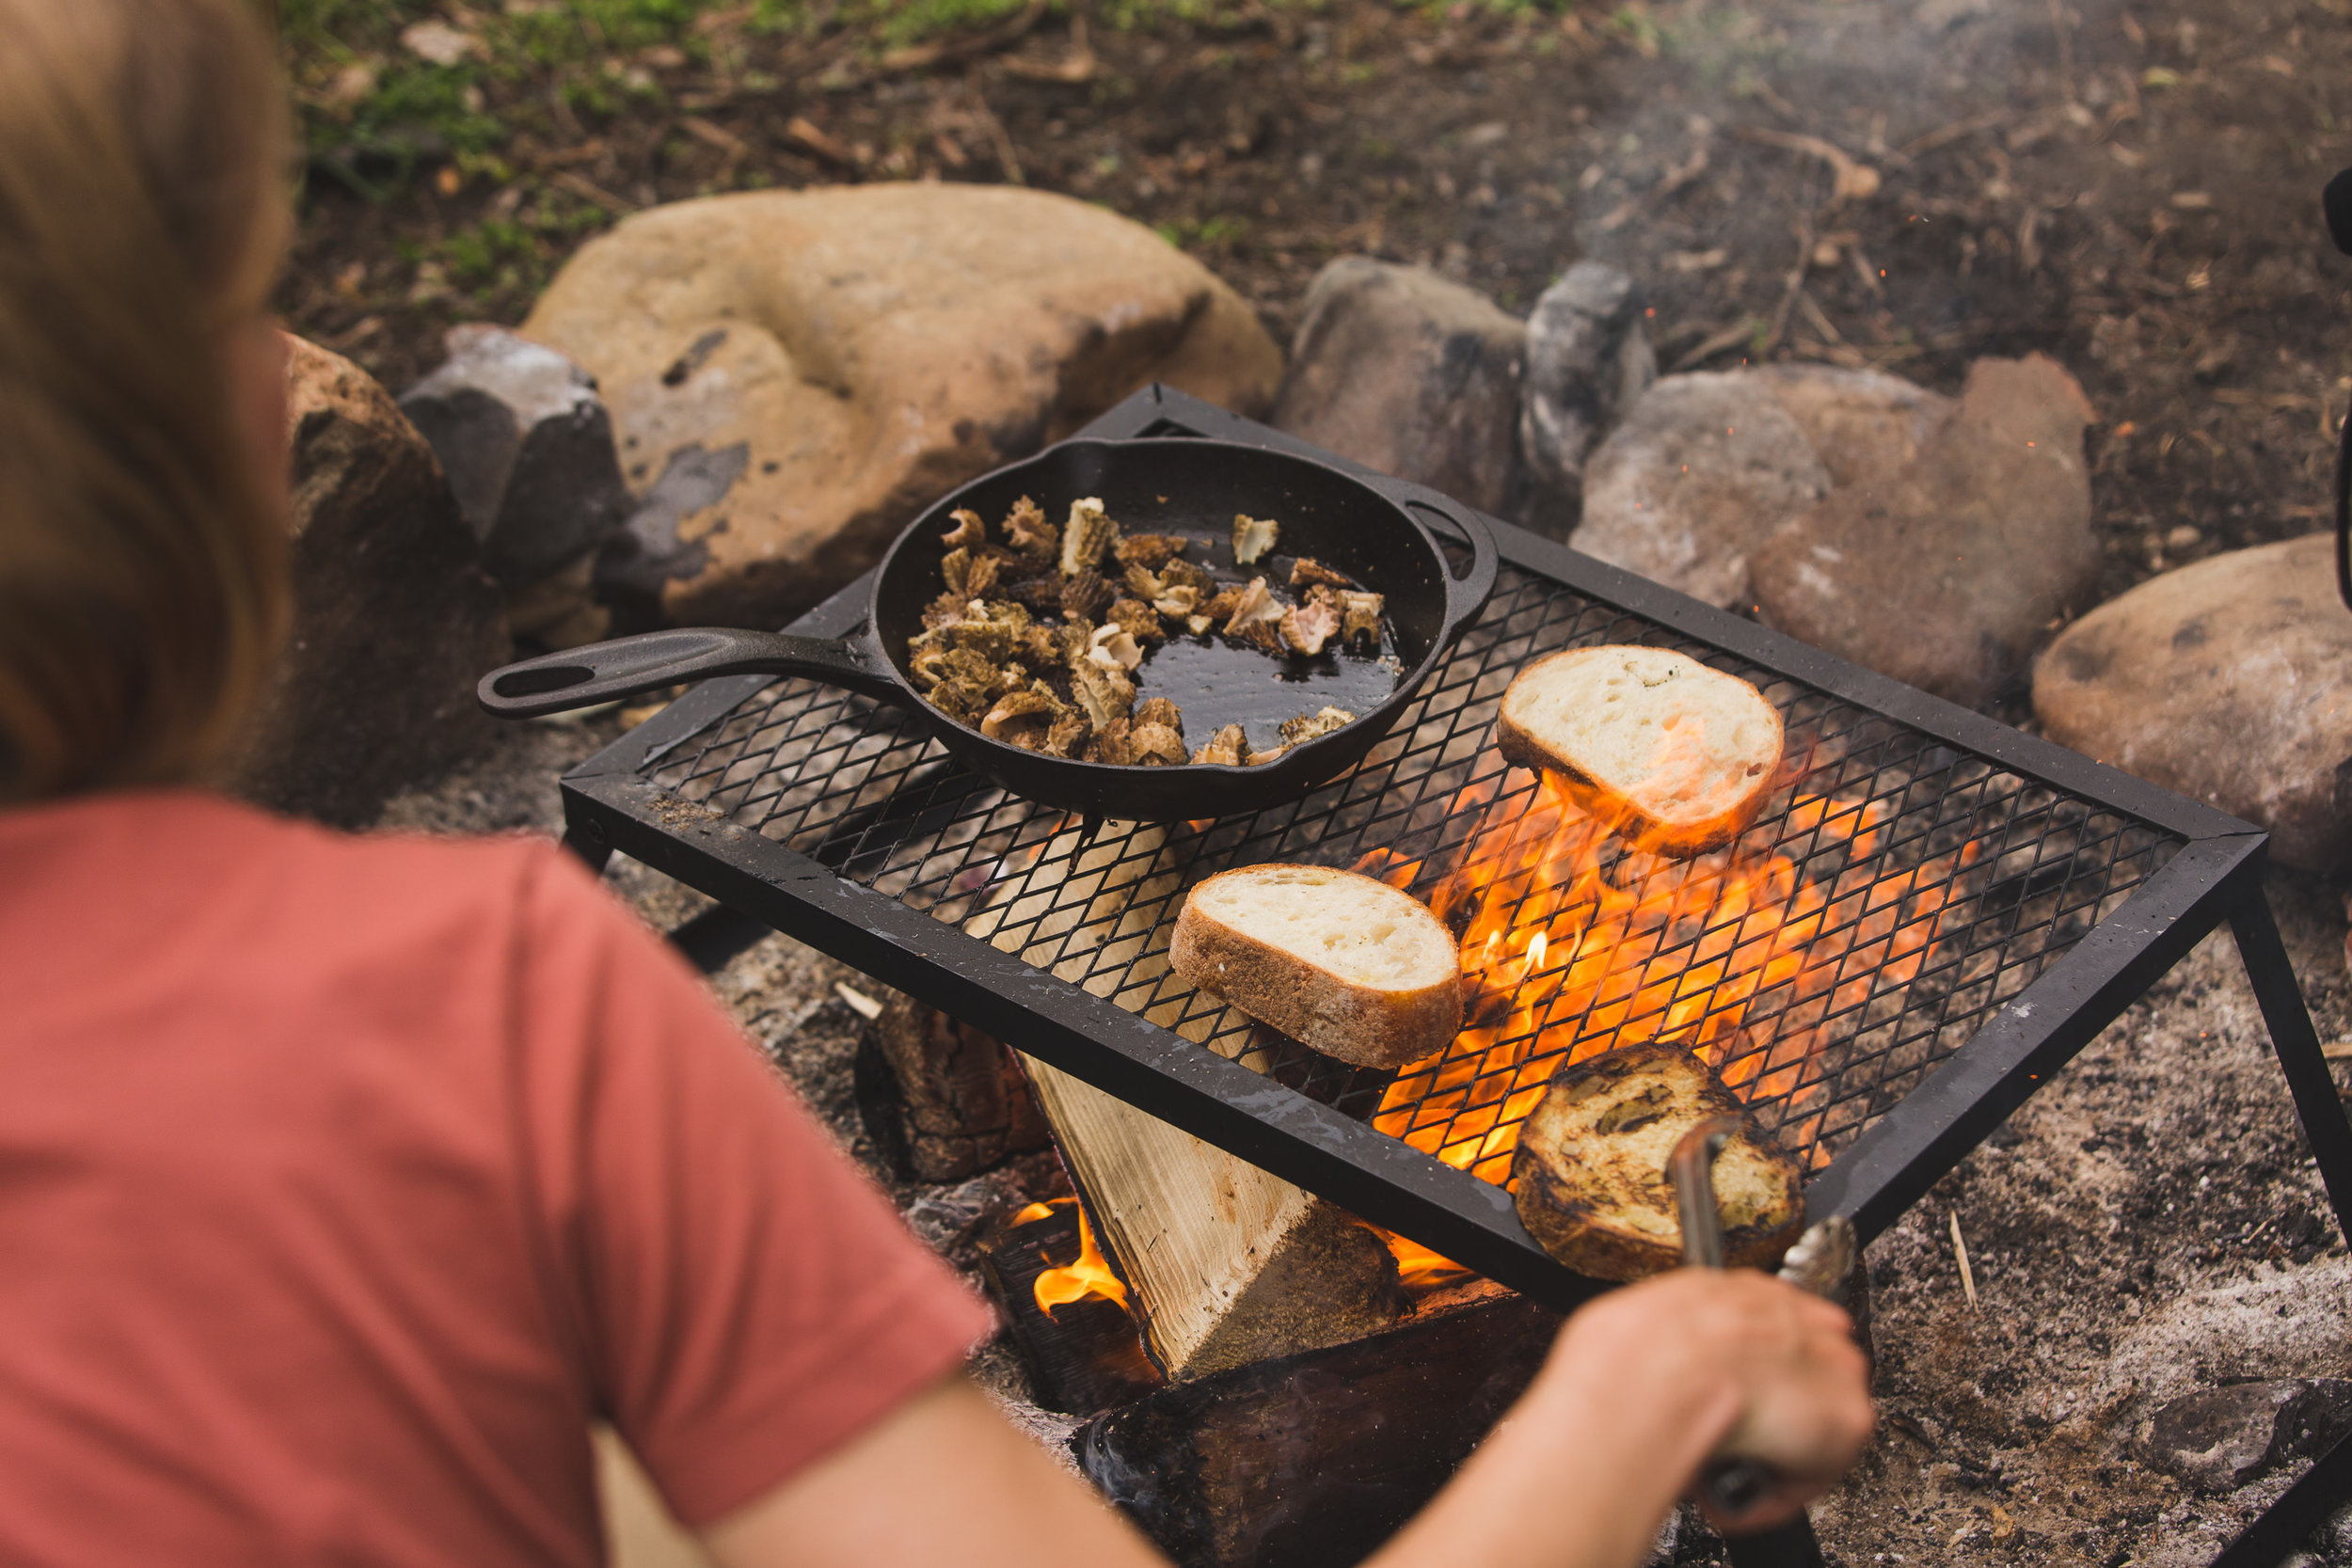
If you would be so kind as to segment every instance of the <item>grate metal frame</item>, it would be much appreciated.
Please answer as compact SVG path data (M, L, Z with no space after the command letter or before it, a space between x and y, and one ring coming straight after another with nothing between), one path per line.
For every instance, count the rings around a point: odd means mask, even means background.
M1461 845L1465 814L1443 809L1463 786L1513 787L1486 741L1486 719L1515 657L1571 641L1659 641L1758 682L1789 717L1794 789L1889 803L1883 858L1943 868L1936 942L1899 987L1881 988L1867 972L1817 1004L1829 1041L1756 1110L1822 1155L1806 1185L1809 1212L1849 1214L1866 1241L1883 1230L2207 933L2230 922L2341 1227L2352 1238L2352 1132L2261 889L2266 835L2246 823L1489 517L1505 566L1494 600L1392 735L1356 770L1293 805L1168 832L1129 847L994 791L953 764L905 717L864 699L758 675L706 682L561 780L568 845L594 863L618 849L1256 1164L1537 1299L1568 1309L1604 1287L1568 1272L1534 1243L1502 1188L1368 1124L1386 1082L1247 1032L1246 1021L1161 1002L1152 977L1123 985L1117 967L1153 950L1150 937L1071 947L1072 915L1009 953L961 927L984 909L989 867L1084 853L1195 878L1228 864L1390 847L1409 859ZM1154 385L1079 433L1098 439L1192 434L1251 443L1370 471L1200 401ZM2235 1568L2274 1561L2269 1537L2317 1524L2304 1486L2216 1561ZM871 579L860 578L793 624L796 634L838 637L863 619ZM1824 911L1823 928L1862 917L1867 893ZM1467 1109L1497 1110L1503 1089L1472 1085ZM1977 871L1950 869L1955 844L1973 834ZM1661 957L1710 932L1659 932ZM1896 994L1926 986L1940 1009ZM1173 899L1152 927L1163 949ZM2313 1471L2352 1461L2352 1444ZM1564 632L1544 616L1584 617Z

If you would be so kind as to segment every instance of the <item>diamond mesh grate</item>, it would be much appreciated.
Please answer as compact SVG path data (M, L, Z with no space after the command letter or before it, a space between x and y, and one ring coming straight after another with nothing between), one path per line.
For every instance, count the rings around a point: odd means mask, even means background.
M1354 771L1293 802L1212 822L1098 825L1011 797L963 769L896 709L803 680L778 682L661 760L648 775L668 795L734 819L863 883L1488 1180L1504 1180L1517 1129L1559 1065L1636 1039L1671 1038L1701 1051L1802 1162L1822 1166L2170 857L2183 840L1529 573L1506 566L1491 601L1397 726ZM1184 889L1217 870L1279 859L1364 869L1423 898L1461 935L1470 998L1466 1027L1445 1053L1395 1073L1351 1068L1304 1049L1183 984L1165 960ZM1512 673L1543 653L1610 641L1668 646L1755 682L1784 714L1788 758L1759 819L1729 848L1680 863L1632 850L1493 749L1494 712Z

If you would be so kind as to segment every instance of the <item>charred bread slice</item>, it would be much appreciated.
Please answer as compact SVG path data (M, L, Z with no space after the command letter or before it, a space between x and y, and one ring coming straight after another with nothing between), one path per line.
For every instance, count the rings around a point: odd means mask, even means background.
M1561 652L1539 660L1516 674L1501 702L1499 748L1509 761L1549 771L1565 783L1581 806L1643 848L1677 856L1697 854L1730 842L1753 821L1772 784L1785 741L1781 715L1754 685L1670 650L1636 645L1609 645Z
M1670 1269L1681 1260L1681 1228L1669 1164L1677 1141L1703 1119L1720 1116L1740 1119L1744 1130L1727 1142L1712 1167L1726 1264L1772 1266L1804 1228L1802 1174L1796 1162L1761 1130L1707 1064L1682 1047L1646 1042L1621 1048L1562 1069L1521 1127L1512 1166L1518 1212L1531 1233L1553 1258L1592 1277L1624 1282Z
M1196 986L1318 1052L1359 1066L1391 1069L1440 1051L1460 1028L1462 1010L1459 961L1453 933L1419 901L1365 875L1322 866L1273 863L1240 868L1211 877L1190 890L1177 922L1168 958L1178 974Z

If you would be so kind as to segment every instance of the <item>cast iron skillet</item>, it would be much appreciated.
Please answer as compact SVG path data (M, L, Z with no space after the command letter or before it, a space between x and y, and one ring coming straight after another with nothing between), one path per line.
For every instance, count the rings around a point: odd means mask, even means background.
M969 483L933 505L895 541L879 566L865 624L838 641L739 629L699 628L652 632L552 654L491 672L477 689L481 706L497 717L535 717L709 677L749 673L793 674L841 687L905 709L967 767L1014 794L1050 806L1131 820L1216 817L1295 799L1353 766L1399 721L1420 685L1484 606L1497 578L1496 544L1474 514L1418 485L1361 479L1309 458L1234 442L1171 437L1116 441L1073 440ZM1331 704L1358 714L1356 721L1261 766L1120 766L1059 758L988 737L930 706L910 683L904 659L926 607L945 589L940 564L949 512L970 506L994 530L1017 497L1032 496L1057 525L1075 498L1097 496L1127 532L1184 532L1199 539L1189 554L1225 582L1262 574L1282 586L1295 555L1311 555L1386 596L1385 667L1371 656L1327 651L1315 660L1292 659L1179 635L1153 652L1137 675L1141 697L1169 696L1183 712L1186 745L1197 749L1220 725L1242 721L1258 746L1274 745L1279 721ZM1244 570L1233 565L1229 537L1235 512L1279 521L1275 553ZM1470 557L1459 577L1449 565L1440 532Z

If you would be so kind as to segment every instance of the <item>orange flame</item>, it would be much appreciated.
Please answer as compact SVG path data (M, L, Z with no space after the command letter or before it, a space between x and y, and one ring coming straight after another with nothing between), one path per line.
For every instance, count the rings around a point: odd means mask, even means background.
M1474 1272L1401 1235L1383 1231L1381 1235L1397 1259L1400 1282L1406 1290L1425 1290L1456 1283L1474 1276Z
M1977 858L1976 843L1904 870L1872 867L1888 805L1801 796L1786 813L1776 847L1760 853L1740 844L1681 862L1630 847L1610 823L1586 814L1557 781L1543 775L1532 801L1521 789L1498 801L1502 784L1528 778L1518 769L1458 793L1451 809L1483 814L1428 901L1460 934L1467 1024L1446 1050L1406 1069L1387 1090L1373 1125L1461 1168L1505 1186L1518 1129L1558 1068L1625 1044L1665 1039L1692 1048L1750 1102L1789 1097L1804 1086L1806 1064L1858 1007L1916 974L1958 891L1955 872ZM1825 1164L1820 1113L1792 1106L1780 1132ZM1423 866L1383 849L1365 856L1357 868L1408 890ZM1800 867L1828 850L1841 870L1809 879Z
M1078 1209L1079 1254L1069 1265L1047 1268L1037 1276L1033 1291L1038 1306L1050 1319L1057 1307L1091 1297L1107 1299L1124 1308L1128 1289L1109 1268L1099 1249L1082 1206ZM1064 1198L1046 1203L1031 1203L1014 1217L1017 1225L1050 1216L1056 1210L1075 1200Z

